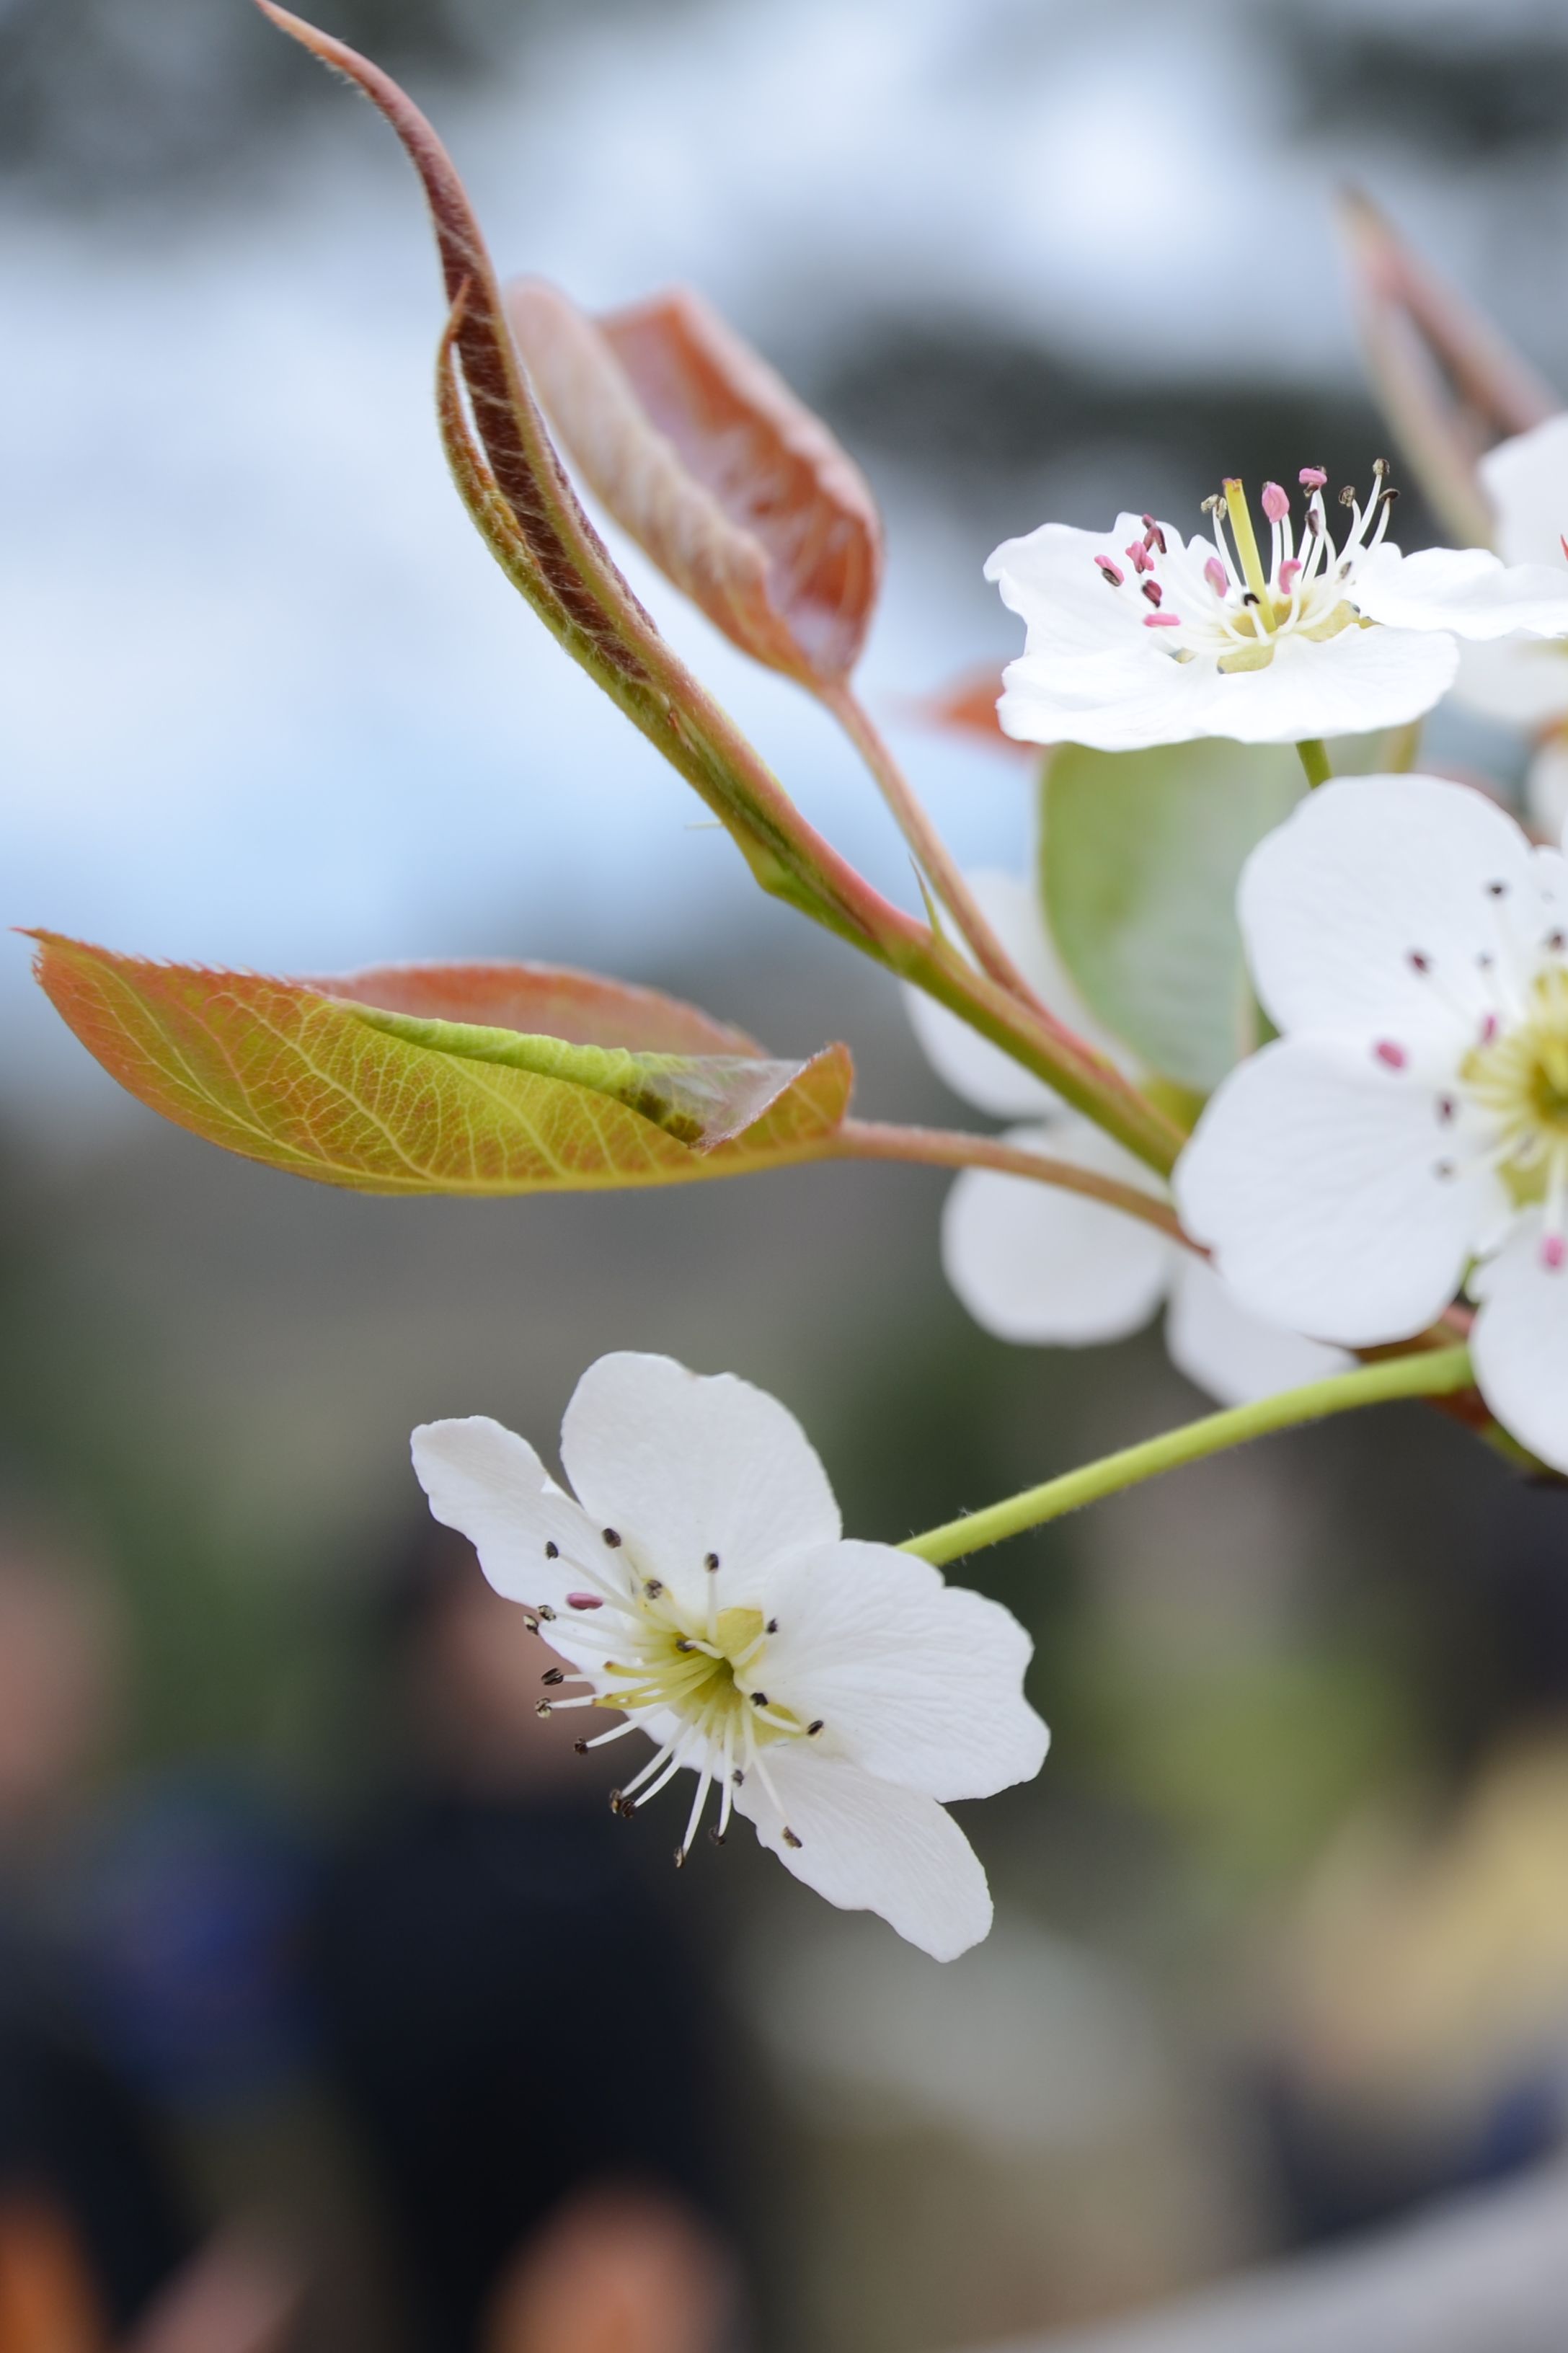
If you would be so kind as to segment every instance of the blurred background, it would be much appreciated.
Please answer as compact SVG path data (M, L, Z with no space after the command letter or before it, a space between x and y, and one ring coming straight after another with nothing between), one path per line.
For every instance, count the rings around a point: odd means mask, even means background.
M941 1970L870 1919L834 1915L738 1840L675 1880L659 1825L612 1826L595 1770L531 1716L538 1668L469 1563L428 1537L405 1457L416 1419L488 1410L548 1446L578 1372L605 1347L650 1347L757 1379L803 1416L858 1533L893 1538L1197 1409L1151 1337L1076 1356L1009 1349L970 1327L939 1275L937 1176L846 1167L655 1196L488 1206L358 1200L250 1168L158 1124L113 1089L47 1012L13 939L0 955L0 2306L65 2298L80 2353L153 2329L182 2282L216 2299L198 2346L698 2353L721 2340L831 2353L924 2353L1121 2311L1547 2158L1568 2120L1568 1511L1414 1408L1276 1443L1115 1503L975 1566L1037 1637L1033 1694L1057 1732L1046 1776L970 1820L999 1897L990 1944ZM12 353L0 380L0 913L144 952L287 971L473 953L558 958L674 987L789 1052L847 1037L870 1116L967 1120L921 1065L889 985L755 893L725 836L537 628L482 552L444 480L428 408L437 281L413 183L382 125L237 0L0 0L0 286ZM861 460L888 513L890 580L864 685L963 860L1023 865L1032 821L1027 763L921 724L920 699L1015 643L979 568L1000 536L1134 506L1187 521L1223 471L1363 475L1387 438L1365 400L1331 223L1336 185L1361 182L1556 382L1567 384L1568 26L1554 2L898 0L322 0L322 19L404 75L455 148L502 265L552 275L593 306L690 279L793 380ZM745 664L629 561L648 603L839 845L897 893L907 868L868 785L805 698ZM1439 713L1432 755L1517 778L1521 745Z

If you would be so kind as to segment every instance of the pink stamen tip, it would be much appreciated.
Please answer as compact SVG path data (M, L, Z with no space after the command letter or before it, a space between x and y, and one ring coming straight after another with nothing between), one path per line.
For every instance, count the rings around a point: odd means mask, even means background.
M1142 574L1152 569L1152 560L1144 543L1135 542L1129 544L1125 553L1135 573Z
M1222 597L1227 594L1230 584L1228 572L1217 557L1210 557L1204 565L1205 576L1218 596Z
M1542 1263L1550 1270L1554 1271L1561 1269L1568 1253L1563 1236L1550 1235L1543 1240L1542 1251Z
M1299 479L1300 485L1310 492L1320 491L1325 487L1328 478L1325 469L1313 467L1300 469Z
M1264 512L1270 522L1281 522L1289 513L1289 504L1288 494L1279 484L1267 480L1262 487L1261 501Z
M1288 596L1292 593L1295 583L1303 569L1301 562L1295 558L1289 558L1281 564L1279 577L1279 585L1281 593Z
M1499 1026L1497 1017L1489 1013L1482 1021L1480 1036L1482 1044L1489 1044L1496 1037Z
M1094 560L1105 579L1111 585L1119 586L1124 583L1125 574L1114 561L1105 554L1097 554Z
M590 1592L571 1592L565 1597L567 1604L571 1609L581 1611L596 1610L604 1606L602 1598Z
M1157 581L1152 577L1143 581L1141 593L1150 603L1157 607L1163 603L1163 591Z
M1157 548L1162 554L1167 553L1167 544L1162 527L1148 514L1142 518L1145 524L1144 546L1152 550Z
M1390 1069L1400 1070L1405 1067L1407 1058L1405 1049L1394 1040L1379 1040L1373 1049L1376 1059Z
M1182 626L1180 617L1173 613L1158 612L1149 614L1144 617L1143 625L1151 628L1178 628Z
M1565 559L1568 559L1568 535L1560 534L1560 544L1563 550Z

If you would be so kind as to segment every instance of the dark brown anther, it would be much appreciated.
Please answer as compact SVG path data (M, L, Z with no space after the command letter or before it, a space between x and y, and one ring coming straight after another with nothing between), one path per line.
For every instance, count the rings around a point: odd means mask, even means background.
M733 1785L737 1787L742 1785L745 1778L744 1769L738 1767L732 1769L731 1778Z
M782 1833L784 1843L794 1850L801 1850L804 1841L786 1824Z
M1408 953L1407 960L1413 970L1419 974L1425 975L1431 969L1430 958L1421 951L1413 950Z
M718 1572L721 1565L720 1556L717 1552L710 1551L705 1556L704 1567L709 1573Z
M808 1736L814 1736L821 1732L824 1727L824 1719L816 1719L808 1724L806 1729Z
M766 1693L760 1690L753 1690L749 1695L753 1704L760 1708L767 1706L768 1699Z
M552 1713L552 1709L550 1702L546 1700L542 1700L536 1703L535 1711L536 1715L542 1718L549 1718Z
M696 1646L691 1640L683 1637L678 1638L674 1646L679 1652L687 1653L693 1651Z
M1259 605L1259 599L1254 591L1248 590L1244 592L1242 601L1245 606L1256 607Z
M552 1667L542 1673L542 1682L548 1686L557 1686L564 1682L564 1671L559 1667Z
M675 1866L678 1870L683 1867L687 1858L687 1850L684 1846L675 1849L673 1858Z
M1568 935L1559 929L1553 931L1547 935L1545 944L1549 950L1561 953L1568 944Z
M725 1836L718 1831L716 1827L710 1826L708 1831L708 1837L710 1843L717 1848L722 1848L726 1842Z
M574 1748L575 1755L584 1756L588 1753L589 1745L586 1739L579 1738L574 1741Z
M607 1546L613 1549L620 1547L623 1540L620 1535L615 1529L606 1527L603 1532L603 1540Z
M1353 486L1348 484L1342 487L1338 496L1338 501L1342 508L1349 509L1353 508L1356 503L1356 498Z
M779 1620L774 1617L767 1621L765 1627L765 1632L770 1635L777 1634L779 1628Z
M663 1595L665 1588L662 1579L651 1578L645 1582L644 1589L646 1597L651 1599L657 1599Z
M1505 895L1508 888L1507 882L1500 881L1492 881L1486 885L1487 894L1493 898L1500 898Z
M1142 594L1153 607L1157 607L1163 603L1163 590L1157 582L1152 579L1145 579L1142 585Z
M547 1540L544 1546L544 1551L546 1558L554 1559L559 1557L559 1548L553 1540Z
M542 1605L538 1611L538 1616L541 1620L547 1622L553 1621L557 1614L553 1609L547 1605Z
M540 1630L540 1625L538 1618L531 1612L525 1613L524 1621L525 1629L530 1634L537 1635Z

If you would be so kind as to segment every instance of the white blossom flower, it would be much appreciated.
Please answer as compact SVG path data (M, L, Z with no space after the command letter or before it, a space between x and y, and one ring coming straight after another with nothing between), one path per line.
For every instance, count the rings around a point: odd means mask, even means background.
M1226 1405L1247 1402L1342 1368L1342 1354L1249 1314L1203 1259L1152 1226L1086 1196L999 1171L964 1170L949 1193L942 1219L942 1255L948 1281L974 1320L997 1337L1021 1344L1085 1345L1121 1339L1141 1329L1166 1304L1165 1342L1173 1362L1194 1384ZM1027 1122L1008 1131L1008 1141L1140 1187L1158 1200L1169 1198L1148 1168L956 1017L912 987L905 993L916 1034L938 1073L957 1094L994 1117ZM984 870L965 877L984 915L1040 999L1079 1035L1125 1069L1129 1059L1081 1003L1054 949L1034 891L1020 878Z
M1487 550L1430 549L1406 557L1385 536L1394 495L1381 461L1364 505L1347 490L1348 529L1336 545L1324 503L1322 470L1302 469L1303 512L1299 537L1288 492L1271 481L1261 491L1271 540L1265 564L1241 483L1231 479L1209 506L1215 535L1190 539L1149 515L1121 514L1109 535L1051 523L996 549L984 569L1027 627L1026 652L1006 669L998 714L1004 732L1025 740L1121 750L1216 736L1261 743L1337 736L1406 723L1429 710L1454 681L1460 638L1491 641L1523 630L1544 638L1568 634L1568 575L1537 562L1510 569Z
M1495 719L1530 730L1541 737L1526 786L1531 815L1556 838L1568 814L1568 644L1524 638L1465 648L1455 686L1455 698ZM1559 415L1497 447L1481 459L1479 470L1495 515L1495 544L1505 564L1545 566L1568 585L1568 415Z
M944 1802L987 1796L1037 1773L1047 1749L1047 1729L1022 1695L1031 1641L1007 1610L892 1546L846 1540L827 1476L798 1423L781 1403L731 1375L700 1377L664 1356L615 1353L583 1376L563 1419L561 1452L576 1497L557 1485L526 1440L483 1416L424 1424L413 1433L413 1461L436 1518L468 1536L492 1587L526 1608L562 1664L546 1671L541 1709L614 1710L622 1721L578 1745L587 1750L642 1733L654 1750L612 1797L614 1810L629 1818L686 1769L697 1785L676 1859L684 1862L712 1799L720 1843L738 1811L795 1876L841 1908L870 1908L937 1959L952 1958L987 1934L993 1912L984 1871Z
M1448 1306L1465 1278L1480 1304L1470 1340L1479 1385L1497 1418L1548 1462L1568 1471L1568 1287L1563 1229L1568 1199L1568 868L1558 850L1537 850L1509 816L1476 789L1424 776L1381 775L1326 785L1257 848L1243 872L1237 905L1257 992L1281 1035L1224 1081L1176 1168L1175 1193L1187 1231L1213 1246L1219 1267L1248 1306L1352 1346L1417 1335Z

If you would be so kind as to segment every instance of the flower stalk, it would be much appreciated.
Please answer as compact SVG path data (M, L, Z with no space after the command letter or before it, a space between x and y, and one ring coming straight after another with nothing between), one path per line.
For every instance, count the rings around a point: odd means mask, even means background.
M1401 1399L1449 1396L1473 1384L1468 1349L1460 1346L1399 1356L1212 1415L1106 1457L907 1540L902 1547L940 1567L1146 1480L1273 1432L1363 1407Z
M1331 779L1332 770L1322 739L1310 738L1300 741L1297 745L1298 753L1310 786L1315 788Z
M1092 1168L995 1137L964 1132L848 1119L835 1129L819 1156L891 1161L951 1168L984 1167L1079 1194L1144 1222L1202 1257L1203 1251L1184 1235L1173 1207L1135 1185L1125 1183Z

